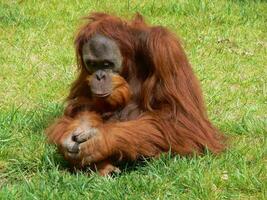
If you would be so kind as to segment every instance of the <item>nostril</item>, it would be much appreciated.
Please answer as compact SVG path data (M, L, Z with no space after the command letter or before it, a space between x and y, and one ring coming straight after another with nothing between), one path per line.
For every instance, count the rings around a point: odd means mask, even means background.
M97 80L99 81L106 78L106 75L104 71L98 70L100 71L97 71L95 75L96 75Z
M96 75L98 81L99 80L105 79L105 75L103 74L99 75Z
M101 79L105 79L106 77L105 73L103 73L101 77Z

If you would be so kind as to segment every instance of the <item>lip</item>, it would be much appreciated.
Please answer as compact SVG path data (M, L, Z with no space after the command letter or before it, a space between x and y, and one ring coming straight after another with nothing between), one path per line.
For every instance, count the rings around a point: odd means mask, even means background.
M109 93L99 94L93 93L93 96L99 98L104 98L109 96L111 94Z

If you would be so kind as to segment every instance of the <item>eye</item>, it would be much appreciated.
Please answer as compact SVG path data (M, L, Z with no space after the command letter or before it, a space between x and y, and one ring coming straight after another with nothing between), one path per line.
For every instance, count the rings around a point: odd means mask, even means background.
M106 60L103 62L103 66L106 68L110 68L114 66L114 63L110 61Z
M90 67L92 62L90 60L86 60L85 63L85 64L88 68L89 65Z
M85 62L86 66L88 69L92 69L93 67L93 69L97 67L97 64L93 61L89 60L85 60L87 61Z
M103 63L104 67L109 67L110 66L108 62L105 62Z

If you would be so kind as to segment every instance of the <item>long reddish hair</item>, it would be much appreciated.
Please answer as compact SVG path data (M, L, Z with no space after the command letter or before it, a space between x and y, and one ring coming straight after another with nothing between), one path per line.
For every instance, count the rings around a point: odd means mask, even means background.
M201 154L206 147L214 153L218 153L224 149L224 137L211 123L208 119L199 82L195 76L181 45L181 44L175 35L165 28L160 26L148 26L144 21L141 15L137 14L132 21L124 21L117 17L101 13L94 13L85 18L87 22L78 32L75 42L77 62L80 73L78 78L73 84L68 100L74 99L78 96L88 96L85 91L89 90L85 80L87 73L81 57L82 46L93 34L98 33L102 34L116 41L119 46L124 59L123 64L123 75L132 88L134 93L133 97L138 103L138 107L144 112L149 112L153 119L156 127L164 136L173 150L181 154L189 154L193 151Z

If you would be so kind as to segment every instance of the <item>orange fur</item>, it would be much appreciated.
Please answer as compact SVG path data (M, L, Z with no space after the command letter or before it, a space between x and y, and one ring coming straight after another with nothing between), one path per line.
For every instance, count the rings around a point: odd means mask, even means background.
M102 112L118 112L126 116L114 121L105 120L95 125L98 131L97 135L80 144L80 150L75 157L76 161L81 165L103 162L107 169L110 164L109 160L135 160L142 156L151 157L170 150L174 154L186 155L203 154L206 148L216 154L225 149L224 137L212 124L208 118L199 83L195 76L179 41L176 36L164 27L147 25L141 16L137 15L132 21L124 21L120 18L102 13L93 13L86 19L90 20L79 31L75 41L77 61L79 69L79 76L72 86L68 99L68 104L64 116L48 129L48 136L56 145L61 146L64 136L70 134L74 127L80 126L79 120L83 115L87 116L89 122L95 113L88 112L78 115L82 111L97 111L100 117ZM113 39L119 45L123 58L123 70L122 75L125 79L119 76L115 77L113 81L114 93L103 102L90 96L90 79L81 58L82 45L95 33L99 33ZM132 108L138 110L131 120L126 120ZM84 108L76 110L76 115L71 114L79 106ZM72 160L68 155L63 153L67 159ZM117 107L124 107L121 111Z

